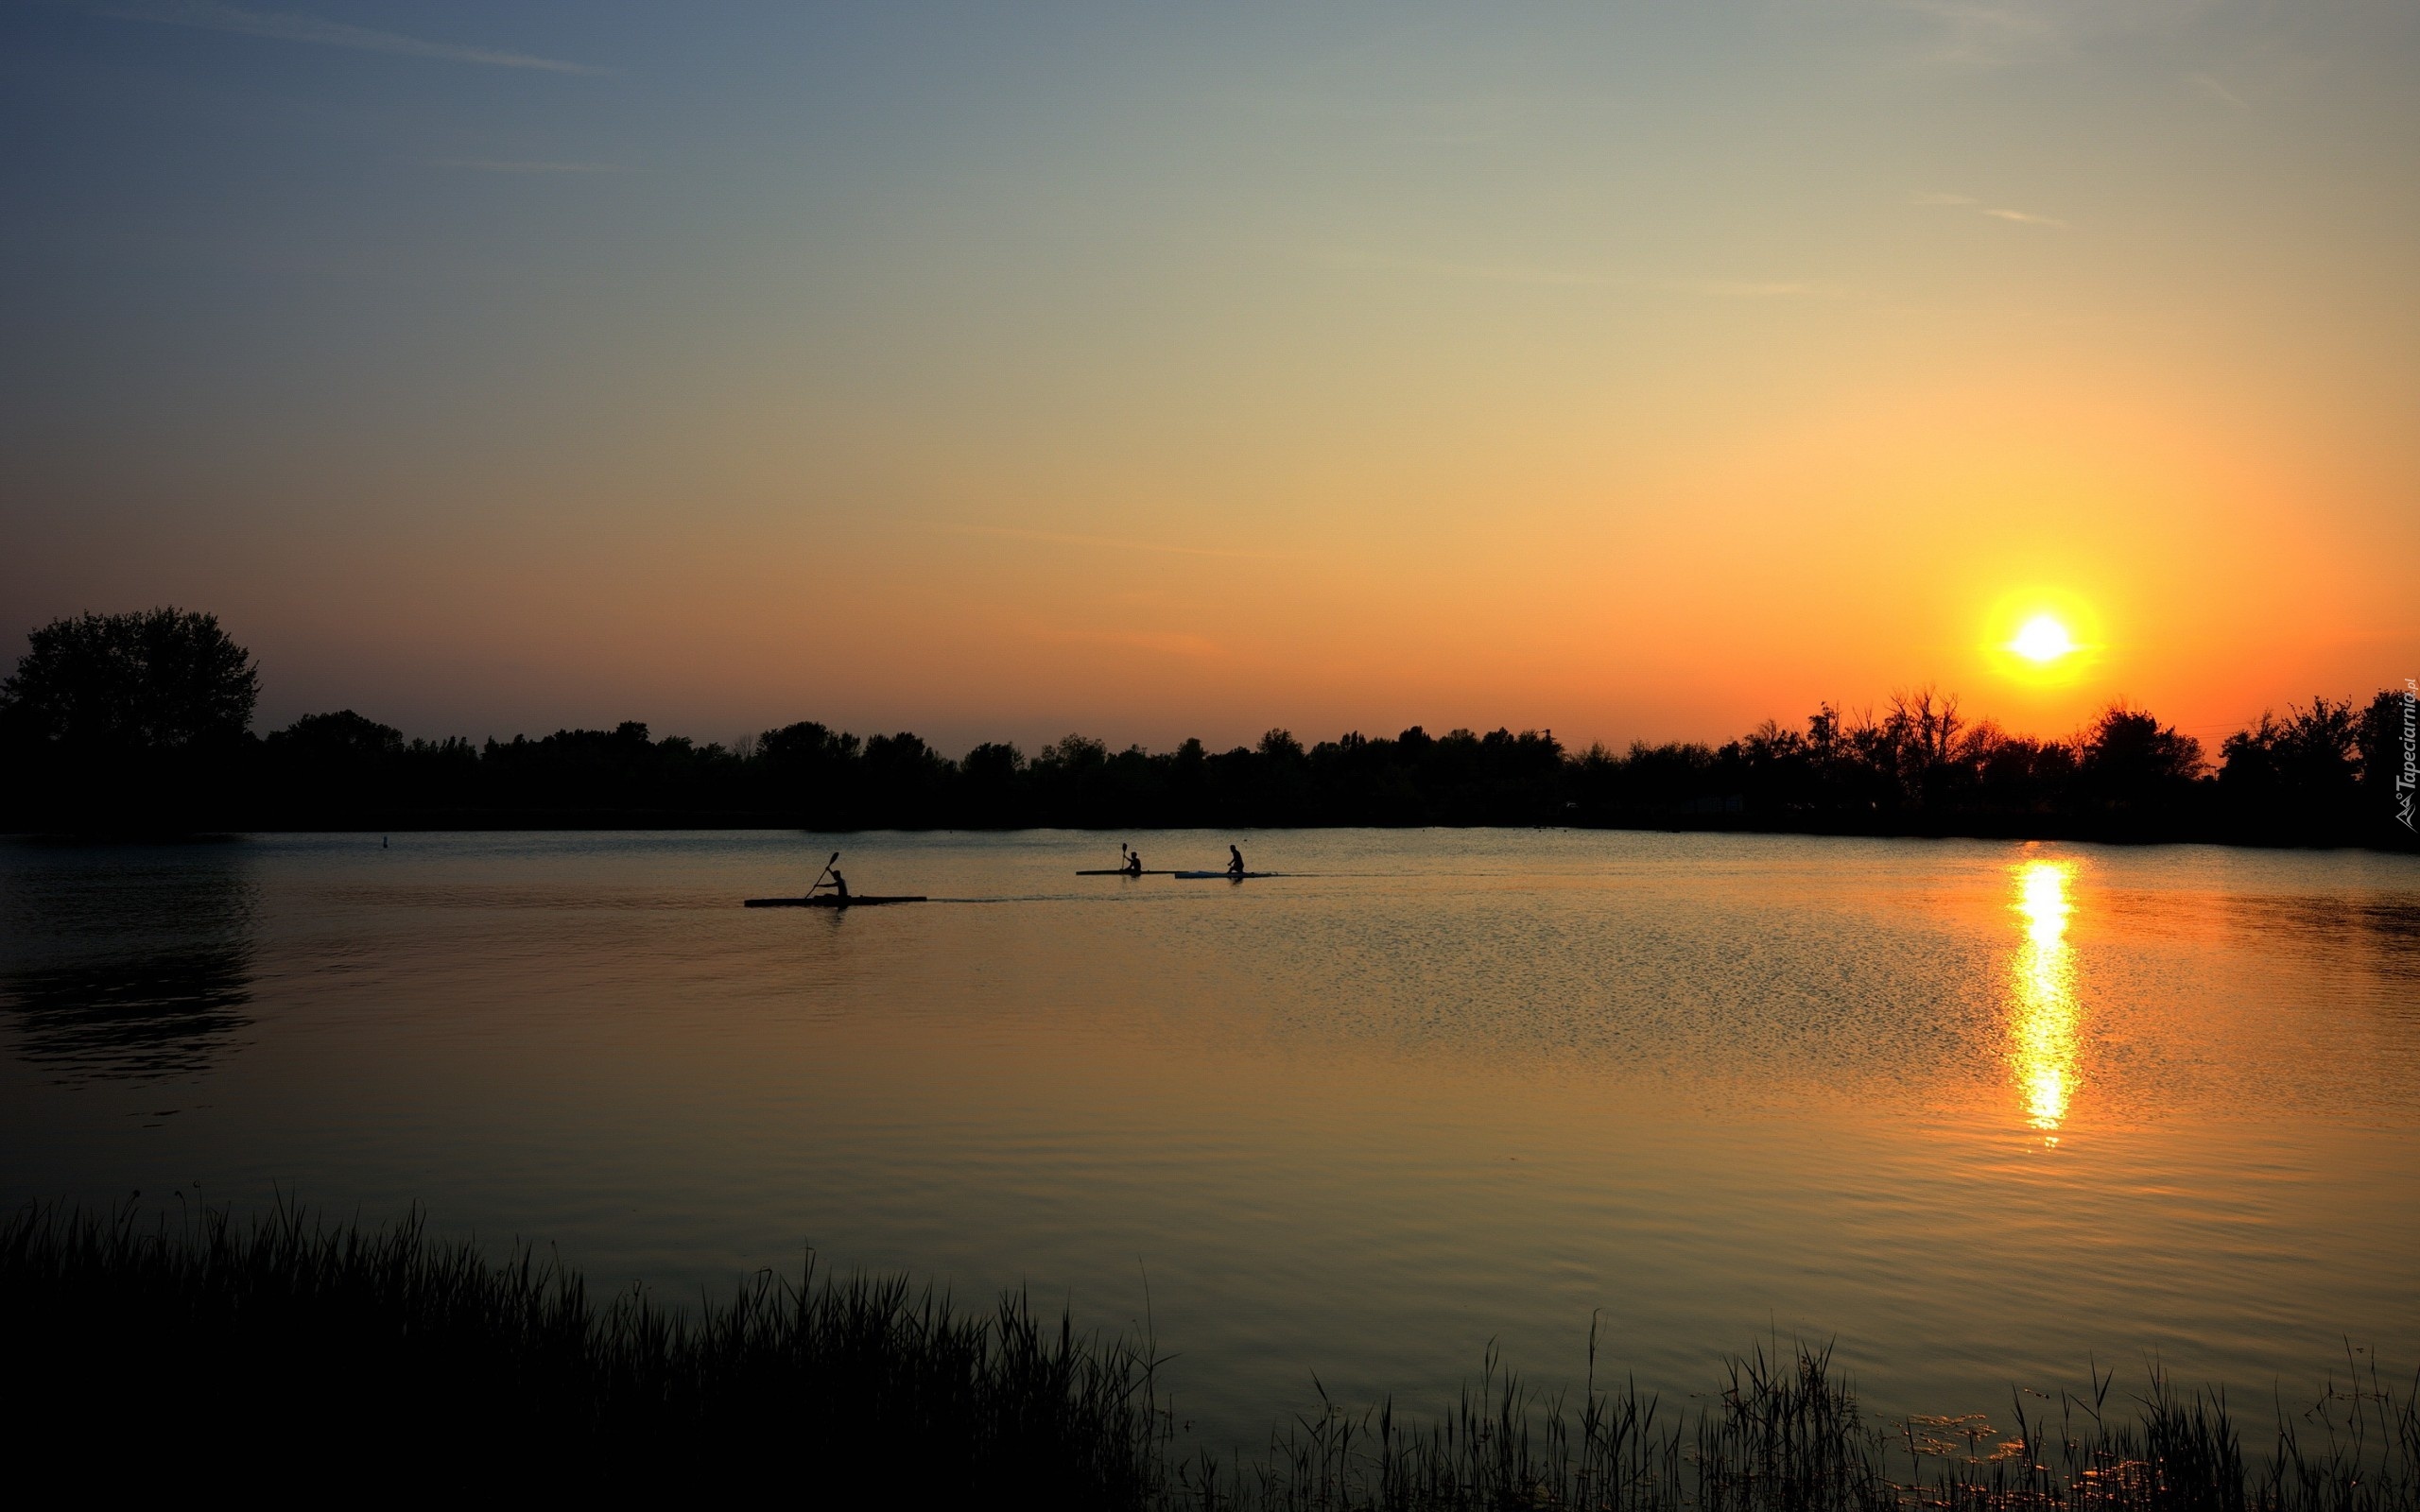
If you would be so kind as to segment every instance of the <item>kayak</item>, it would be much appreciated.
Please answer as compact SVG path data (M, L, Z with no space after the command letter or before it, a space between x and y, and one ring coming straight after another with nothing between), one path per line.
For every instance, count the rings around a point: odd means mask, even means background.
M1263 878L1276 876L1280 874L1258 871L1236 872L1222 870L1176 871L1171 874L1180 879L1202 880L1223 878L1240 880L1246 878Z
M1179 875L1179 873L1166 870L1153 870L1132 871L1126 868L1098 868L1097 869L1080 869L1074 874L1080 876L1125 875Z
M798 898L771 898L744 900L744 906L752 908L767 907L797 907L838 908L919 902L928 901L925 896L883 895L854 895L844 898L828 894Z

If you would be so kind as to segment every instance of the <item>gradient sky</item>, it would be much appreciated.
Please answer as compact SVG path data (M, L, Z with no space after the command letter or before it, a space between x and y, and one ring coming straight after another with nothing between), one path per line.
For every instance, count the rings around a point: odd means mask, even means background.
M2420 6L2141 3L744 5L126 2L11 6L0 35L0 629L162 602L214 610L263 664L262 729L344 705L422 734L499 735L631 718L710 740L799 718L921 732L945 748L1084 730L1119 744L1470 725L1551 728L1567 742L1706 737L1930 680L2014 728L2057 733L2120 695L2212 739L2270 704L2403 684L2420 659ZM2057 686L2029 684L1989 648L2035 603L2064 604L2096 651Z

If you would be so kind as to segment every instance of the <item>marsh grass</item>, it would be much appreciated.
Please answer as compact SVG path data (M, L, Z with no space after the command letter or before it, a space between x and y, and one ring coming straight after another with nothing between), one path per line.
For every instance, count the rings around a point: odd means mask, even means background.
M577 1272L524 1246L499 1264L467 1243L432 1239L418 1217L385 1228L323 1225L292 1209L243 1224L214 1211L181 1223L28 1209L0 1227L0 1312L10 1437L120 1473L243 1464L348 1468L354 1474L613 1484L775 1477L856 1504L966 1504L986 1486L1019 1484L1055 1506L1135 1507L1154 1491L1161 1427L1148 1348L1078 1335L1064 1315L1052 1327L1017 1293L976 1313L899 1279L818 1277L810 1255L796 1280L766 1273L695 1309L664 1308L636 1289L598 1302Z
M2305 1410L2279 1407L2270 1452L2248 1455L2222 1393L2179 1391L2154 1362L2142 1395L2112 1403L2113 1374L2092 1369L2090 1389L2051 1398L2015 1394L2005 1431L1981 1415L1888 1421L1865 1416L1824 1347L1754 1351L1729 1360L1722 1388L1688 1411L1673 1411L1630 1383L1599 1390L1592 1328L1587 1383L1579 1401L1531 1391L1490 1352L1478 1382L1442 1419L1406 1429L1388 1403L1354 1414L1321 1397L1323 1411L1281 1429L1259 1458L1195 1459L1174 1477L1180 1493L1202 1508L1254 1508L1276 1512L1507 1512L1527 1508L1602 1509L1607 1512L2378 1512L2420 1508L2420 1382L2399 1387L2348 1349L2345 1374Z
M2083 1392L2014 1395L2004 1427L1978 1415L1885 1421L1864 1413L1826 1348L1772 1347L1732 1358L1718 1390L1679 1409L1630 1383L1599 1385L1595 1330L1579 1396L1534 1391L1490 1351L1450 1412L1415 1422L1386 1403L1355 1411L1327 1397L1253 1453L1181 1459L1151 1340L1104 1339L1038 1316L1021 1292L977 1312L899 1279L764 1273L693 1308L665 1308L638 1290L595 1300L578 1273L524 1245L497 1263L470 1243L432 1239L417 1218L383 1228L322 1224L293 1209L240 1224L218 1211L173 1221L28 1208L0 1226L0 1414L20 1454L128 1486L271 1476L362 1501L435 1486L665 1489L742 1485L814 1504L1370 1512L1509 1512L1519 1507L1632 1512L2365 1512L2420 1507L2420 1396L2354 1352L2308 1407L2275 1403L2273 1435L2251 1451L2223 1395L2179 1390L2154 1364L2131 1396L2097 1367Z

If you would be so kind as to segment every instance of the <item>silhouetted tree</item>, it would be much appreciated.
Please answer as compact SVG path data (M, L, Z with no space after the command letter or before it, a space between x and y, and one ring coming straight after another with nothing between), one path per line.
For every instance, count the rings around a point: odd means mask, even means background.
M2236 817L2258 829L2339 830L2353 824L2359 805L2361 766L2361 718L2348 700L2333 702L2316 696L2308 707L2290 708L2283 720L2265 710L2256 725L2228 736L2221 746L2221 789Z
M2149 713L2115 701L2097 718L2079 741L2080 756L2076 783L2082 798L2105 811L2140 816L2178 803L2201 771L2202 750L2199 741L2162 725Z
M859 762L857 800L866 823L887 826L926 826L941 822L950 782L957 775L957 767L911 732L869 736Z
M1962 774L1958 759L1965 723L1959 714L1959 699L1954 696L1944 696L1929 685L1909 692L1894 692L1884 726L1887 743L1894 758L1901 799L1932 808L1954 800Z
M403 797L398 765L407 748L402 731L349 710L303 716L286 729L271 732L263 743L262 765L266 787L258 805L280 822L294 824L333 823L348 813L367 816L386 810Z
M2073 747L2063 742L2041 742L2007 733L1987 719L1970 729L1963 740L1962 762L1971 782L1968 800L1992 814L2011 816L2049 815L2058 812L2066 800L2077 767Z
M249 653L227 635L214 615L165 608L132 613L82 615L55 621L29 633L26 653L0 688L0 744L8 767L5 785L18 820L81 830L179 829L207 823L241 806L244 752L259 679Z
M248 652L222 630L215 615L164 608L136 613L83 615L53 622L29 633L27 652L0 688L0 718L21 739L81 752L169 750L239 740L248 730L257 696L258 676Z
M854 768L862 744L856 735L833 730L819 722L804 721L763 732L758 738L756 755L763 799L777 812L800 816L807 823L827 827L847 822L846 811L853 795Z
M2415 763L2415 752L2420 750L2420 697L2408 688L2402 691L2380 690L2361 713L2358 742L2360 755L2363 829L2395 839L2394 827L2402 828L2401 840L2409 843L2413 834L2415 799L2420 799L2420 763Z
M1740 759L1745 770L1745 799L1760 812L1799 812L1811 806L1814 795L1806 738L1769 718L1755 727L1740 744Z
M804 721L765 732L759 737L757 755L779 770L803 770L835 767L855 760L861 744L856 735L835 731L815 721Z
M1024 789L1024 777L1028 764L1023 752L1011 743L985 743L977 745L959 762L959 823L1020 827L1028 822L1028 805Z
M272 732L264 743L269 751L320 767L333 764L361 764L402 753L406 748L403 732L348 709L330 713L302 716L286 729Z

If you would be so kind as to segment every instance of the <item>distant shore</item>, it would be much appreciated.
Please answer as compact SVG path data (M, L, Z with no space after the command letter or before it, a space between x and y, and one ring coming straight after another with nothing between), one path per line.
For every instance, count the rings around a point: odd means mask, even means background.
M488 742L415 740L351 711L305 717L261 739L234 723L164 747L44 730L19 701L0 736L0 830L52 833L138 834L205 831L758 828L819 831L1533 827L2420 849L2412 810L2420 718L2411 691L2381 691L2365 703L2320 698L2227 736L2215 754L2144 710L2114 704L2068 739L2014 736L1927 689L1895 697L1881 715L1820 707L1799 730L1767 722L1735 741L1569 749L1548 730L1351 732L1308 746L1282 729L1223 752L1192 739L1161 752L1069 734L1030 756L1012 745L988 742L952 759L910 732L860 736L809 721L767 730L734 747L655 735L641 723Z
M2204 826L2156 818L2072 819L2047 824L2018 816L1921 816L1893 823L1861 822L1854 816L1773 816L1731 813L1632 816L1587 821L1441 824L1327 824L1312 821L1274 824L1174 823L981 825L957 824L817 824L803 816L761 811L707 811L528 809L344 814L299 824L0 830L11 839L50 843L128 840L164 842L259 834L603 832L762 831L842 835L868 833L1010 833L1039 830L1088 832L1112 839L1166 831L1236 833L1334 829L1553 829L1615 833L1801 836L1833 838L2068 842L2117 845L2211 845L2261 850L2357 850L2387 854L2420 854L2420 849L2399 832L2355 826L2302 831L2264 826Z

